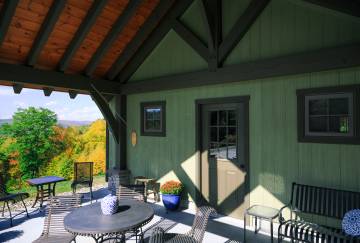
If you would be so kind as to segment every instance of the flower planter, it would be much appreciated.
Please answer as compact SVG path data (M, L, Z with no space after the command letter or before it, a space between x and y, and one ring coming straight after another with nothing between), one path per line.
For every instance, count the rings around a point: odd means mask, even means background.
M181 199L180 195L170 194L162 194L162 200L164 205L166 209L170 211L174 211L178 209L181 201Z

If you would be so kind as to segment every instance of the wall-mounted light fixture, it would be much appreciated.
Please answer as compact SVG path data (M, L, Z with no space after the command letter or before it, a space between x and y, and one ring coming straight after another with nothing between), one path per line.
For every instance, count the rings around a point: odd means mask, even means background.
M132 130L131 133L131 143L133 147L135 147L137 143L137 134L135 130Z

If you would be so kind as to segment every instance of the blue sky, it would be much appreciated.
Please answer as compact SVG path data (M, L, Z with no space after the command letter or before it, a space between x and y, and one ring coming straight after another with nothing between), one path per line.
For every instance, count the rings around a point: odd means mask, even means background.
M36 107L42 107L47 108L55 112L58 116L58 120L87 121L93 121L103 117L93 100L87 95L77 95L75 99L70 99L68 93L57 92L53 92L50 97L45 97L42 90L24 89L22 90L21 94L14 94L12 87L2 86L0 84L0 119L10 119L15 111L19 108L26 108L31 106Z

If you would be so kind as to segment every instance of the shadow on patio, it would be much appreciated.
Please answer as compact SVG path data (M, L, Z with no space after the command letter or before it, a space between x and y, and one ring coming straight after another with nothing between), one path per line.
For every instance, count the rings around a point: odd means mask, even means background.
M39 211L37 207L36 209L30 209L30 219L28 219L23 214L14 220L14 227L10 227L8 220L0 220L0 242L9 242L13 243L22 242L31 242L41 235L44 217L44 211ZM144 227L145 234L145 238L149 236L153 228L158 227L162 227L165 231L173 233L185 233L190 229L194 218L195 211L192 209L185 209L181 211L167 213L161 203L156 203L150 202L156 212L153 220L148 225ZM243 221L225 216L218 215L218 217L214 217L209 222L203 242L243 242ZM269 242L270 238L268 235L260 233L256 235L251 232L247 233L247 242ZM109 193L108 189L103 188L94 192L94 196L95 200L100 199ZM81 237L77 237L77 243L93 242L92 238ZM127 240L130 242L136 242L130 235ZM87 194L83 203L89 203L86 199Z

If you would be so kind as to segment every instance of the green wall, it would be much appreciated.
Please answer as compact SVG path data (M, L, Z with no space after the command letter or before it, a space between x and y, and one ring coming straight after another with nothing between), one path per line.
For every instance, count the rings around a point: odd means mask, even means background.
M360 166L358 165L360 156L360 146L350 145L297 143L296 89L360 83L360 67L357 68L274 78L186 89L129 95L127 103L128 134L127 161L128 166L134 176L143 175L164 180L176 177L183 181L190 195L194 196L196 189L197 166L199 162L195 144L195 99L250 95L250 179L251 189L250 200L251 204L260 203L279 207L289 200L291 183L295 181L305 183L360 191ZM322 48L358 42L360 38L360 21L354 18L299 1L287 0L272 0L262 14L225 62L226 65L279 56ZM141 66L132 78L133 82L171 74L206 69L207 65L188 45L179 38L172 30ZM150 137L140 136L140 101L166 100L167 105L166 109L167 137ZM244 10L248 1L224 0L224 25L223 30L225 36L236 19ZM193 20L199 20L197 10L196 2L183 16L183 20L203 39L203 33L199 24L191 24ZM130 144L130 132L133 128L138 133L138 143L135 147Z

